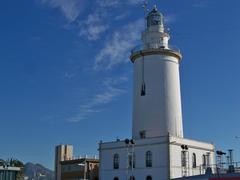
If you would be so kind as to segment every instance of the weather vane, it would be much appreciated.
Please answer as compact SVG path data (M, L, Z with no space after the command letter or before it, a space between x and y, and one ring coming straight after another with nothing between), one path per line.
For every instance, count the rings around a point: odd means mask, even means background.
M146 16L148 9L148 0L144 0L142 7L143 7L144 11L144 15L146 18Z

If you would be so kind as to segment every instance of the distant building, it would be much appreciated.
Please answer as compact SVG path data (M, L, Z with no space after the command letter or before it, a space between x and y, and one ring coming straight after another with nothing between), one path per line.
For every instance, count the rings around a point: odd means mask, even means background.
M0 180L15 180L17 179L17 175L21 169L18 167L2 166L0 166Z
M61 164L61 180L98 180L99 164L99 160L97 159L85 158L82 158L78 159L62 161Z
M71 145L57 145L55 149L55 179L58 180L98 180L99 174L99 161L96 157L90 158L86 157L82 158L81 157L75 158L73 156L73 146Z
M62 161L71 160L73 156L73 146L71 145L59 145L55 147L55 180L61 180L61 166L60 162Z

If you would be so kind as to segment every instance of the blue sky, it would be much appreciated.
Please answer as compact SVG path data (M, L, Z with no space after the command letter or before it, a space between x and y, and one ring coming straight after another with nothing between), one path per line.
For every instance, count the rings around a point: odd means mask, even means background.
M98 154L97 149L99 140L108 141L118 137L122 139L131 136L132 86L132 65L129 60L130 49L140 43L140 34L143 29L143 11L141 7L142 0L35 0L15 1L0 1L0 20L1 24L0 33L0 109L1 135L0 158L16 157L22 160L41 163L49 168L53 168L54 152L54 145L61 143L73 144L75 149L75 155L93 155ZM149 6L156 4L165 16L167 25L170 29L172 38L170 43L180 48L183 54L183 60L180 67L183 111L184 131L185 137L212 142L219 148L225 150L229 148L235 149L235 156L240 153L240 141L234 137L240 135L240 60L239 56L240 28L240 0L165 0L159 1L149 0Z

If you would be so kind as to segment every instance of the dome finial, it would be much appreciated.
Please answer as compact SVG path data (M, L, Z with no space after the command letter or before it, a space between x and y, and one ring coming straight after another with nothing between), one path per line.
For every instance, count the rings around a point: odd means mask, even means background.
M156 3L153 7L153 10L158 11Z

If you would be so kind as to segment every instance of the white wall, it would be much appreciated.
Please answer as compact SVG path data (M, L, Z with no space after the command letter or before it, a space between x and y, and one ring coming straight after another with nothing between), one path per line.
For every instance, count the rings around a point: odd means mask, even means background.
M171 178L173 178L182 177L183 173L182 174L181 159L181 154L182 150L181 145L187 145L188 147L187 153L189 156L187 170L187 176L197 175L206 173L205 172L205 168L203 168L203 164L202 157L203 155L207 155L207 153L210 153L210 165L215 164L214 147L214 145L207 143L192 140L176 138L172 137L170 141L170 149L171 155L170 159L171 169ZM197 154L196 155L196 166L198 167L194 168L192 166L192 162L193 164L192 157L193 153Z
M134 170L127 169L127 150L125 143L123 141L119 142L104 143L100 144L99 151L100 149L100 176L101 180L113 180L114 177L117 177L121 180L126 179L132 175L134 175L137 180L145 180L148 175L152 176L153 180L166 180L170 177L173 178L182 177L181 158L181 152L182 150L181 145L186 145L190 148L188 149L189 155L189 170L188 176L192 175L196 175L200 174L199 168L192 170L192 153L195 153L197 158L197 166L202 165L202 155L208 152L212 153L211 154L211 164L215 164L214 155L214 146L211 144L191 140L172 137L168 140L168 137L159 137L157 138L151 138L136 140L136 144L134 148L135 156L136 160ZM153 158L153 166L150 168L146 167L145 156L146 152L150 150L152 152ZM120 165L119 169L113 169L113 157L115 153L118 153L120 157ZM132 148L127 149L131 152ZM171 169L168 168L171 167Z
M124 142L118 142L100 145L100 176L101 180L113 180L114 177L118 177L121 180L129 178L132 174L137 180L145 180L148 175L151 175L154 180L163 180L167 179L168 171L167 167L168 165L168 147L166 142L166 138L154 138L152 139L145 139L136 141L136 145L134 149L136 161L135 162L135 167L132 172L131 168L126 170L127 164L127 150L126 146ZM153 158L152 167L146 167L145 155L147 151L151 151ZM120 157L120 165L119 169L113 169L113 157L115 153L118 153ZM130 151L133 148L129 148Z
M143 69L142 71L143 62L142 58L139 58L134 61L134 71L133 104L133 129L132 131L134 140L140 138L139 132L145 130L146 132L146 136L148 137L167 136L169 132L173 136L183 137L182 117L181 102L180 88L179 69L179 60L175 57L159 55L149 55L145 57L144 64L144 76L146 88L146 96L141 96L142 77Z

